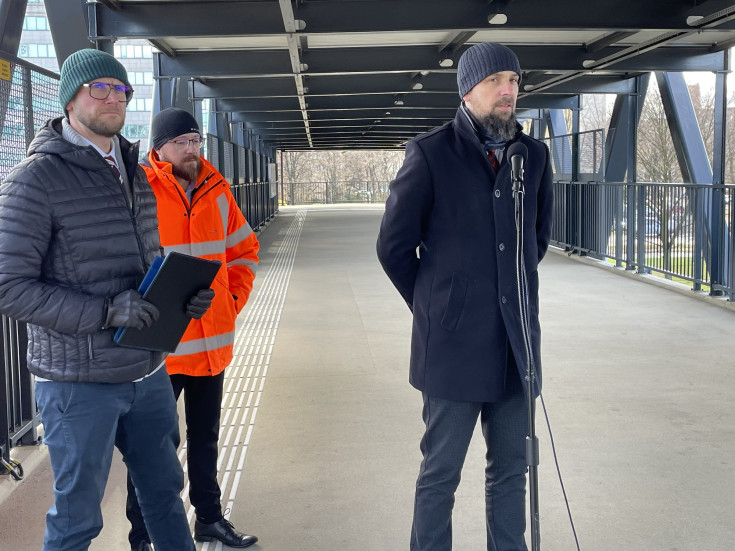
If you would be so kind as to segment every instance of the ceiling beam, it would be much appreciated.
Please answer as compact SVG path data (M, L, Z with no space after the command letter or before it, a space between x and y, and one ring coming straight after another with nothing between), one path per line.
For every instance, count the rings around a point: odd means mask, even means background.
M632 49L615 46L607 47L592 58L579 46L563 46L547 45L543 47L533 46L512 46L524 71L585 71L588 65L601 59L626 56L615 62L615 71L715 71L723 69L724 53L710 51L710 45L660 47L639 54L627 55ZM401 72L440 71L437 49L430 46L398 47L312 49L302 53L302 60L308 67L302 74L309 75ZM161 57L161 75L173 77L240 77L261 75L273 77L293 75L288 50L263 50L231 51L179 52L176 58ZM458 62L460 53L453 55ZM445 70L454 75L456 70Z
M262 35L282 34L284 29L280 2L235 2L228 0L205 0L177 3L175 7L166 2L153 3L106 0L111 5L119 5L120 9L100 10L97 30L100 36L112 36L120 38L136 38ZM342 32L429 31L435 30L476 31L489 29L488 16L492 12L488 3L475 0L452 0L450 10L446 0L423 0L419 6L415 0L326 0L318 2L301 2L296 4L293 19L304 23L303 33L307 35ZM529 6L528 2L511 2L500 6L500 10L507 18L507 23L496 27L503 30L524 29L551 30L585 30L596 29L626 32L638 29L664 31L687 29L686 15L706 16L731 5L731 0L711 0L696 7L690 0L667 0L666 10L657 2L637 2L634 9L621 9L620 0L596 0L591 10L589 0L544 0ZM730 22L726 28L735 28Z

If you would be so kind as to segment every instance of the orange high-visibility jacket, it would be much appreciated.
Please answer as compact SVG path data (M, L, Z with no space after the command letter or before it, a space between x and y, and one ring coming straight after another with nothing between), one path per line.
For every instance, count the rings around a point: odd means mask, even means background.
M211 307L200 320L192 319L176 351L166 358L168 374L182 374L196 376L213 376L223 371L232 360L236 317L249 299L258 262L259 241L237 205L226 180L212 165L202 158L197 184L190 203L185 192L172 174L172 164L160 161L152 148L143 167L157 199L160 239L165 253L174 251L207 259L220 260L223 264L212 285L215 295Z

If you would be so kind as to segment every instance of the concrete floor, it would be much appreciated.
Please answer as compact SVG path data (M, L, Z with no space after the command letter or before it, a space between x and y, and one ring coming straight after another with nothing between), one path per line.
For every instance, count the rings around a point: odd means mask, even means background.
M239 354L229 371L221 471L223 491L234 526L259 536L260 542L250 549L278 551L364 551L407 550L415 479L420 459L421 397L407 382L410 314L378 265L373 248L382 210L367 205L360 207L284 209L261 235L262 261L249 307L240 317ZM735 551L735 458L735 413L731 405L735 376L735 313L718 301L697 300L693 291L677 292L644 283L619 271L572 259L559 251L550 252L540 268L545 402L581 550L586 551ZM40 550L45 512L51 504L51 472L42 446L12 451L27 469L23 483L0 477L0 551ZM550 551L571 551L576 549L557 475L543 411L539 402L536 428L541 442L540 488L541 548ZM467 459L454 512L454 549L461 551L485 550L482 442L478 432ZM116 458L103 505L105 526L91 550L127 550L123 468Z

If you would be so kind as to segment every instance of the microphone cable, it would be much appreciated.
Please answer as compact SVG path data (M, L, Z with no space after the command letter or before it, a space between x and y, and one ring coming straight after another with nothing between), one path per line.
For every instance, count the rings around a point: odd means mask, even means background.
M514 213L516 229L516 274L518 289L519 310L523 340L527 362L527 372L532 380L540 398L550 440L554 461L573 535L577 551L581 551L574 522L559 463L549 418L543 395L534 376L535 371L529 327L528 302L529 304L528 282L523 251L524 238L523 233L523 201L525 192L520 182L516 182L512 179L514 202ZM531 534L532 543L538 542L540 548L540 534ZM532 400L530 394L527 399Z
M564 499L565 504L577 551L580 551L580 547L574 522L563 480L558 460L553 436L547 411L542 393L540 391L539 394L550 438L551 447L557 473Z

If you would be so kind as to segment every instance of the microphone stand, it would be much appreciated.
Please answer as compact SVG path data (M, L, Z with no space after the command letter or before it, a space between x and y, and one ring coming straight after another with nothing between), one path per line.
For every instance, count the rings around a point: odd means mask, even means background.
M525 376L529 433L526 439L526 459L529 476L529 504L531 528L531 551L540 551L540 537L538 491L539 442L535 432L535 404L534 389L536 385L536 376L530 337L528 310L528 284L523 253L523 229L524 215L523 202L524 196L523 171L522 164L520 170L511 170L512 187L514 198L514 209L517 234L516 255L516 269L521 326L522 330L526 355L526 378Z

